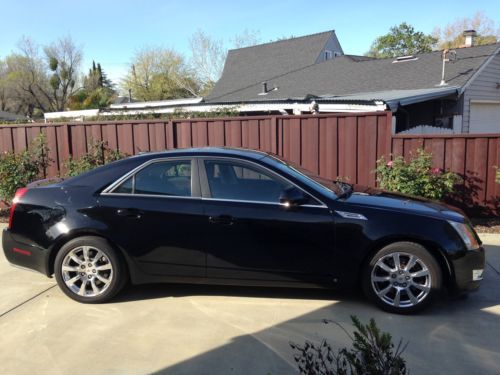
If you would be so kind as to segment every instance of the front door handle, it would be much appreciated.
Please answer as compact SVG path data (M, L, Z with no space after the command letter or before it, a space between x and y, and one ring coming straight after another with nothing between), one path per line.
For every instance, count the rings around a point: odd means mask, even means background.
M218 216L209 216L209 219L208 219L211 224L230 225L234 224L234 219L232 216L228 215L222 215Z
M143 215L143 211L133 208L129 208L125 209L118 209L116 212L118 216L128 217L133 218L139 218Z

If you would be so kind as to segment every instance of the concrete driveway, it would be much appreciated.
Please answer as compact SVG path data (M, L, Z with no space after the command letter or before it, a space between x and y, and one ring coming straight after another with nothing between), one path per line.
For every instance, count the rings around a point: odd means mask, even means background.
M384 313L364 301L361 297L323 291L171 285L153 285L129 288L113 303L102 305L85 305L74 302L60 292L53 281L39 274L11 267L0 253L0 367L3 374L87 374L91 373L126 374L162 373L169 374L284 374L296 373L289 341L301 343L306 339L319 342L323 337L336 347L350 344L347 338L338 327L321 323L322 319L333 319L351 331L349 315L355 314L363 321L374 318L382 329L391 333L396 341L402 338L409 341L405 356L412 374L448 373L459 374L492 374L500 372L500 236L486 235L482 237L487 247L488 265L484 283L481 289L464 300L445 300L418 316L401 316Z

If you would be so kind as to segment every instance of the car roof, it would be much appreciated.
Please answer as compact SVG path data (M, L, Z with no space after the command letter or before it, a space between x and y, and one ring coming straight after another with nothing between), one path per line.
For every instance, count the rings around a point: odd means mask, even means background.
M202 147L198 148L185 148L155 152L144 152L131 158L138 158L146 156L151 157L160 157L183 156L233 156L259 160L269 155L269 153L262 151L241 148L225 147Z

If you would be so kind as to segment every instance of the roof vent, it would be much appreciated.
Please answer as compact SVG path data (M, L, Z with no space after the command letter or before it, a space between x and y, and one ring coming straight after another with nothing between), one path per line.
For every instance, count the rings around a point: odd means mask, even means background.
M277 89L279 88L275 86L271 89L268 89L268 85L266 81L265 81L261 83L262 89L262 90L258 95L266 95L270 92L279 90Z
M401 56L396 58L393 62L393 63L397 63L401 62L410 61L418 60L418 57L417 57L413 55L409 55L405 56Z
M265 81L261 83L262 87L262 91L257 95L267 95L268 91L267 85L267 81L266 83Z

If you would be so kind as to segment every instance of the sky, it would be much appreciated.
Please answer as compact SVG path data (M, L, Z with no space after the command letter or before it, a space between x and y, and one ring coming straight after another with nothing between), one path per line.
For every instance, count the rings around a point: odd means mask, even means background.
M69 34L77 44L83 47L84 55L83 71L87 71L93 60L100 62L105 72L116 82L125 73L134 53L144 47L157 46L172 48L189 58L189 39L198 29L215 38L227 41L246 30L258 32L262 43L282 37L305 35L334 29L345 52L351 54L362 54L366 52L375 38L388 32L390 27L405 22L414 26L416 30L431 33L436 26L444 26L457 18L470 17L478 10L496 22L496 27L500 29L500 0L461 0L377 1L346 1L258 0L242 2L237 1L149 0L138 1L124 0L87 0L83 1L55 0L0 0L1 17L0 28L0 59L14 51L20 39L26 35L43 46Z

